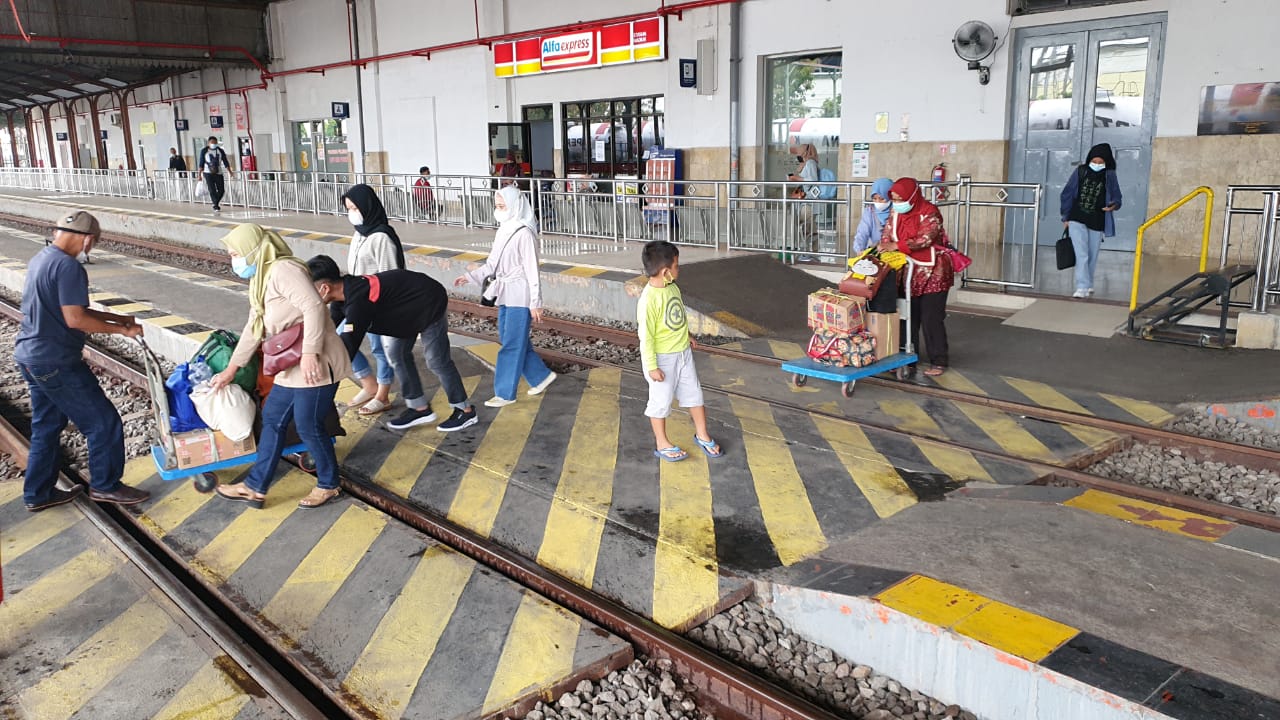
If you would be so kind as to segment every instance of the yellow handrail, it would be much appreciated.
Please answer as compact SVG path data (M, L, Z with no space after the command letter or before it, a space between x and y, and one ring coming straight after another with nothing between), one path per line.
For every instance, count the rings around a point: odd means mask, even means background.
M1130 312L1134 311L1138 304L1139 283L1141 268L1144 231L1199 195L1204 195L1206 199L1201 252L1198 272L1204 272L1206 268L1210 241L1209 237L1212 211L1214 202L1214 191L1209 186L1200 186L1142 224L1137 231L1131 293Z

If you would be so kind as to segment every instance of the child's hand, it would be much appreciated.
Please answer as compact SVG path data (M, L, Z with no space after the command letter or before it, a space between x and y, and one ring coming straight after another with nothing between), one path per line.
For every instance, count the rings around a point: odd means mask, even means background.
M700 346L699 345L696 339L692 336L690 336L690 344L692 348L696 348Z
M649 377L656 382L661 382L665 381L665 376L664 372L660 369L655 368L655 369L649 371Z

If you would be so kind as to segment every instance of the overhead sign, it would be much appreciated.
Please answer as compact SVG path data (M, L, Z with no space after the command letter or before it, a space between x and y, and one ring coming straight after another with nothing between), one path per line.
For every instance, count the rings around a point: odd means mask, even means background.
M211 115L209 118L209 124L210 128L215 129L220 129L224 127L224 123L223 116L219 115Z
M187 131L189 128L189 121L186 119L175 119L175 127L177 131Z
M344 119L350 117L349 107L349 103L345 102L331 102L331 114L334 119Z
M156 135L156 122L143 122L139 124L139 133L142 135Z
M56 141L65 141L69 140L67 132L58 132L54 135L56 135Z
M495 43L493 47L495 75L499 77L525 76L559 71L665 59L665 23L663 17L655 16L629 22L588 26L572 32L527 38L509 42Z

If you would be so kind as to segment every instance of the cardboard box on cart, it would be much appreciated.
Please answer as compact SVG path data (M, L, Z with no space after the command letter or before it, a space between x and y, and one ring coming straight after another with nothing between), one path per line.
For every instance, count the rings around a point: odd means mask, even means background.
M865 327L866 317L866 300L839 293L832 289L822 289L808 295L807 314L808 326L815 330L823 330L845 334L850 334L860 331Z
M185 469L205 465L251 454L256 451L256 442L252 434L240 441L232 441L220 432L207 429L202 429L174 434L174 455L178 468Z
M899 352L901 346L900 323L900 316L899 313L868 313L867 331L876 339L876 359L880 360Z

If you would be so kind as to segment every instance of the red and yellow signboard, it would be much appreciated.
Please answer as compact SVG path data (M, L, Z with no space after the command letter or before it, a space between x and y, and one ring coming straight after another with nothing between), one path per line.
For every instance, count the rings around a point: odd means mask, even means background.
M614 65L663 59L665 55L664 24L662 17L657 16L629 22L590 26L571 32L497 43L493 47L495 74L499 77L513 77L584 68Z

